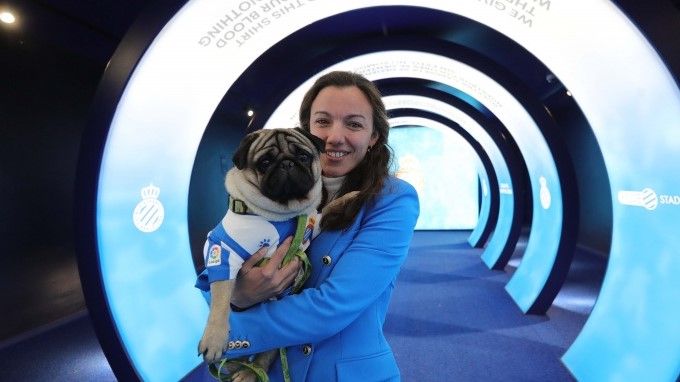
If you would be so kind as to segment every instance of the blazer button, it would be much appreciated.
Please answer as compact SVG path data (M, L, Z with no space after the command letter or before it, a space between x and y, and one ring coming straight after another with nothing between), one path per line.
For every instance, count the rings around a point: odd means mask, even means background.
M305 355L310 355L312 352L312 346L308 344L307 344L302 347L302 353Z
M249 341L245 340L243 341L242 342L242 348L245 349L249 348L250 346L250 345Z
M228 344L228 349L230 350L234 349L235 345L235 342L233 341L229 341Z
M329 256L327 255L322 257L322 263L327 266L331 264L332 262L332 258Z
M242 346L242 341L237 340L237 341L234 342L234 346L236 349L240 349Z

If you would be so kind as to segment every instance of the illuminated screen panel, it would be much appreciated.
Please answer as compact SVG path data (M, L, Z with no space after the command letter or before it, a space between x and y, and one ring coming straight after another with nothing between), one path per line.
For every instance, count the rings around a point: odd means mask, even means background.
M490 199L490 190L484 190L488 185L488 176L484 175L486 171L481 165L480 176L480 181L482 185L482 201L480 209L479 220L468 241L474 247L477 239L486 224L495 224L494 232L487 242L481 257L490 267L500 255L508 239L512 225L514 204L512 194L512 180L507 165L499 148L483 127L467 114L456 108L444 102L427 97L411 95L396 95L383 97L387 109L410 108L425 110L445 117L457 123L475 139L482 147L491 162L499 187L500 185L498 213L496 222L488 222Z
M389 144L395 151L395 167L394 172L396 176L409 182L414 186L418 193L420 205L420 214L415 228L419 230L443 230L447 229L462 230L471 229L477 225L478 215L478 170L481 165L481 161L468 142L448 127L438 122L418 117L400 117L390 119L390 129Z
M105 143L98 187L96 215L99 257L103 287L111 315L129 360L143 380L177 380L200 362L194 351L207 314L207 306L193 287L193 265L190 258L186 218L188 189L193 158L204 129L226 91L251 62L282 38L313 22L338 13L371 6L402 5L427 7L459 14L494 28L518 42L545 63L571 91L596 134L609 174L614 206L612 253L600 296L581 335L564 357L565 364L578 379L607 379L622 376L636 380L672 380L680 370L680 330L665 330L661 328L677 328L680 257L674 255L680 246L678 235L669 235L666 228L680 221L680 178L672 176L680 159L680 135L676 126L680 116L680 92L653 48L613 4L606 0L580 1L554 0L529 3L360 0L303 0L292 5L281 2L191 0L177 13L151 44L132 74L120 100ZM545 181L552 203L560 199L553 188L553 169L549 166L530 169L532 185L540 190ZM545 213L540 200L533 201L536 210ZM540 148L535 155L545 158Z

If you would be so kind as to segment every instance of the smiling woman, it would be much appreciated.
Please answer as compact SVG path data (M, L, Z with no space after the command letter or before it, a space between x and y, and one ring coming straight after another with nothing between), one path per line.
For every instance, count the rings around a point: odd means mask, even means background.
M373 129L372 109L365 95L356 87L337 87L333 86L321 90L312 105L310 121L310 128L312 133L326 142L325 152L322 156L323 174L328 177L339 177L345 175L358 165L377 140L378 136Z

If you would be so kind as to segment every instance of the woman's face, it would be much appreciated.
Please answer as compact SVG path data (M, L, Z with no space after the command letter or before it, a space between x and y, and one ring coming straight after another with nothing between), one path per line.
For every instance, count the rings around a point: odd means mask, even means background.
M369 147L374 145L379 137L374 132L372 115L373 111L370 103L362 91L355 86L343 87L330 86L321 90L311 105L309 126L312 134L325 141L325 153L321 155L321 164L323 175L329 177L337 177L344 176L356 167L364 157Z

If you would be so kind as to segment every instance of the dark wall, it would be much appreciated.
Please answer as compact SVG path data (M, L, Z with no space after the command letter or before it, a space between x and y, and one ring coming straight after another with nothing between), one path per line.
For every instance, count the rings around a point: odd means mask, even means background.
M104 67L103 63L76 55L58 47L25 36L3 35L0 50L0 71L3 85L0 96L0 288L0 341L25 330L53 321L83 309L85 305L78 277L73 236L73 194L75 173L81 134L86 124L88 107Z
M0 24L0 310L0 345L8 339L86 309L76 260L73 217L75 177L82 133L86 127L92 98L108 61L123 35L147 2L143 0L126 0L87 2L74 2L58 0L3 1L2 6L13 10L18 17L15 25Z

